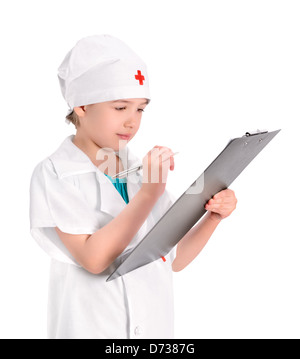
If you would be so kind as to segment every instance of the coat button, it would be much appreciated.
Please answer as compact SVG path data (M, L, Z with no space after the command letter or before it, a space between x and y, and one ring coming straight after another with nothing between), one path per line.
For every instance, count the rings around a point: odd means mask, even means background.
M134 333L137 337L138 336L142 334L142 332L141 327L137 326L136 328L135 326Z

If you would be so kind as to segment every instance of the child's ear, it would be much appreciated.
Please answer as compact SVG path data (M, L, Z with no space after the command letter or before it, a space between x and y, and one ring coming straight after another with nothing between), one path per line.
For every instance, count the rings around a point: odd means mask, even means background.
M78 117L83 117L85 115L86 111L86 106L80 106L78 107L74 107L74 112L76 113Z

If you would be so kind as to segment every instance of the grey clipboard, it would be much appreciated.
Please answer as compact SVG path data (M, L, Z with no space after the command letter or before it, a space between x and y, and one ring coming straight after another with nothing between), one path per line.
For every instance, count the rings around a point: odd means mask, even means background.
M281 129L272 132L264 131L251 133L247 132L244 136L230 140L225 148L196 180L175 202L132 251L126 257L109 276L106 281L112 280L129 272L154 261L168 254L171 250L180 240L198 221L207 211L204 207L206 202L214 195L220 191L227 188L274 137Z

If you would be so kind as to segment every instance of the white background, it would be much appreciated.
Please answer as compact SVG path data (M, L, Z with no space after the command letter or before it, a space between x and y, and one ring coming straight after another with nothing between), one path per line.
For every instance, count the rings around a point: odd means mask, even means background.
M129 145L141 158L155 145L167 146L180 153L175 159L175 171L169 174L168 189L178 197L210 163L230 139L255 129L282 130L231 186L238 200L237 209L221 223L200 255L183 272L175 273L176 338L300 338L300 295L299 181L300 49L300 7L298 1L241 1L153 1L27 1L1 2L1 166L1 225L0 273L1 277L0 338L46 338L46 312L49 260L29 233L29 186L31 174L36 164L54 151L67 136L75 132L75 127L64 122L67 106L61 94L57 78L57 69L67 52L84 36L106 33L119 37L135 50L147 63L152 101L145 111L139 133Z

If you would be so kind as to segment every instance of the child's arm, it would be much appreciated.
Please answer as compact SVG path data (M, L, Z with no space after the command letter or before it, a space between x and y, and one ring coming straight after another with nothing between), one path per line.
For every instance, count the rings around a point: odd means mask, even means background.
M222 219L230 215L236 207L237 200L233 191L228 189L218 192L206 205L205 208L209 211L204 218L185 235L178 243L176 251L176 257L171 265L174 272L182 271L201 251Z
M120 214L103 227L91 235L86 234L80 235L69 234L62 232L56 226L55 228L62 241L78 263L87 270L92 273L97 274L105 270L124 250L138 231L147 218L158 199L164 192L166 184L166 178L160 178L160 182L154 183L150 183L145 177L145 172L147 175L151 170L159 171L159 173L167 175L169 169L174 170L174 161L172 157L172 151L166 148L161 148L161 152L153 156L153 150L149 152L143 161L143 168L149 170L144 172L143 183L139 191ZM162 162L163 159L170 159L170 162L166 161Z

